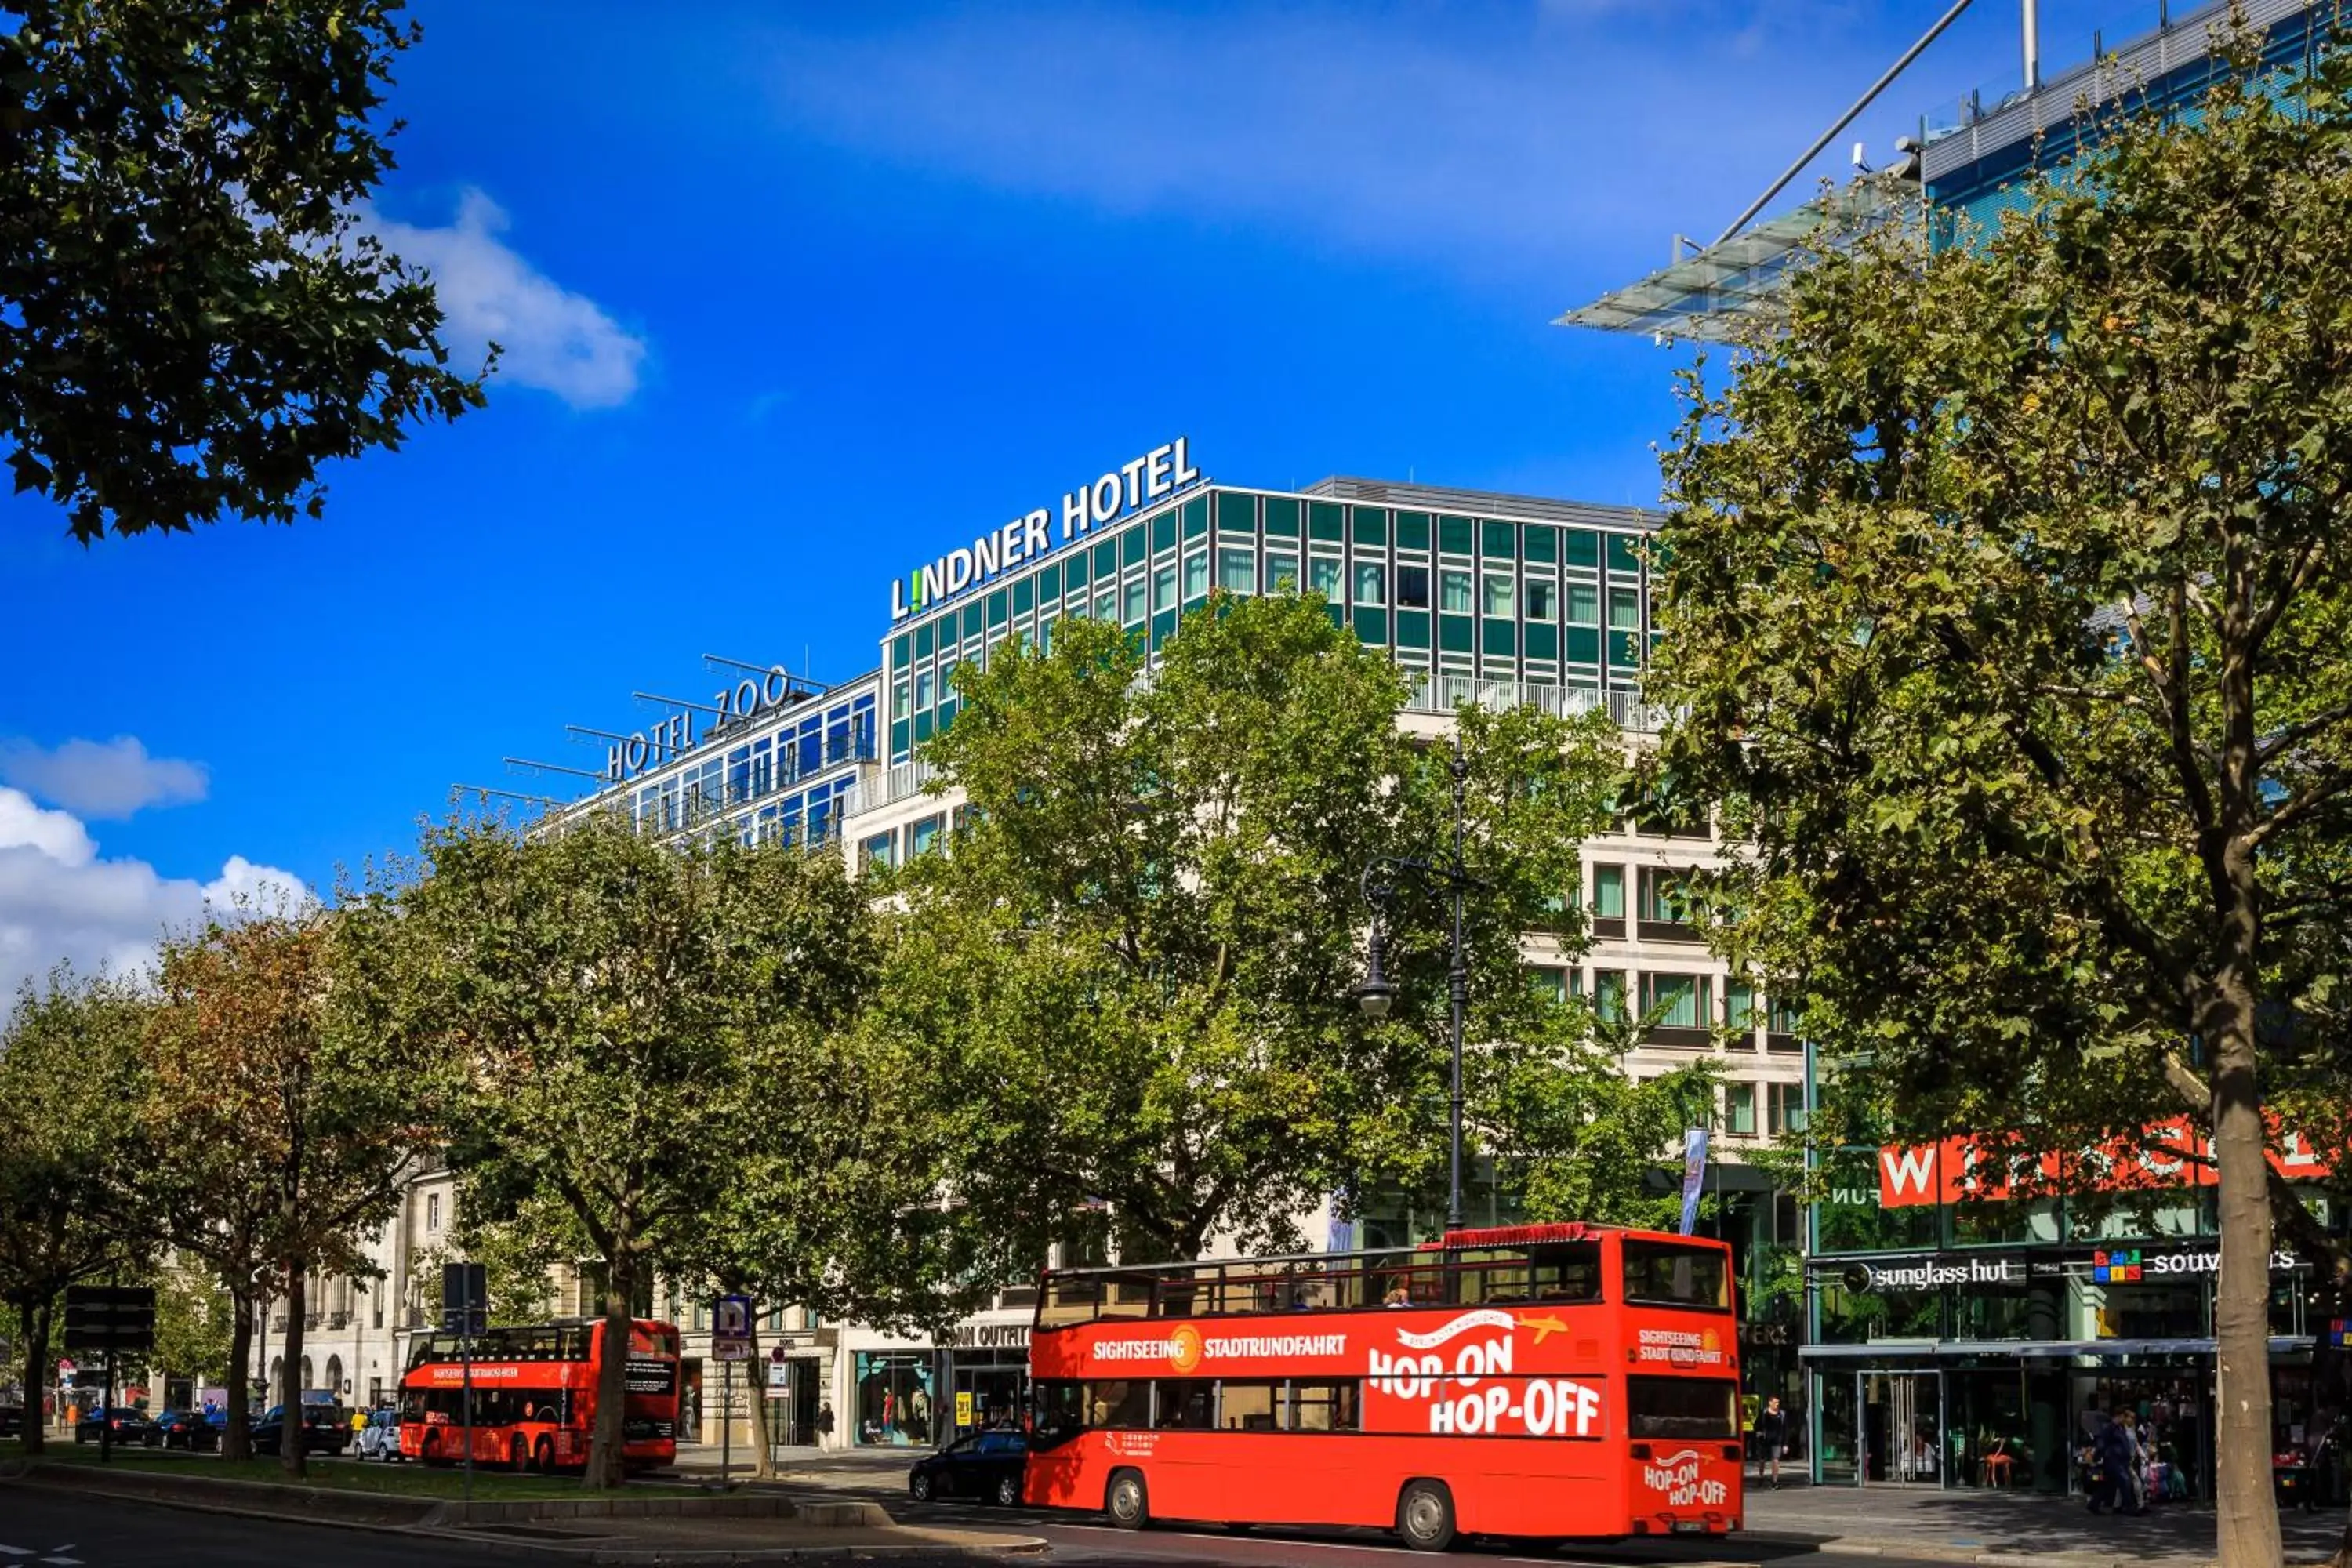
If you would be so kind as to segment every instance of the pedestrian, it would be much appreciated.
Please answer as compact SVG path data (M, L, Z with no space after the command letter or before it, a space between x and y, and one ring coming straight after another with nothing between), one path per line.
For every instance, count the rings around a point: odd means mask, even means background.
M1785 1447L1787 1430L1787 1417L1778 1395L1768 1397L1764 1409L1756 1419L1755 1431L1759 1460L1768 1467L1771 1489L1779 1489L1780 1460Z
M827 1401L822 1404L815 1421L816 1429L821 1442L829 1439L835 1429L835 1416L831 1404Z
M1402 1308L1410 1306L1410 1298L1406 1286L1399 1284L1391 1289L1383 1298L1383 1307L1388 1308Z
M2122 1433L2119 1447L2123 1468L2123 1486L2117 1500L2131 1515L2146 1513L2146 1477L2147 1452L2140 1437L2136 1413L2127 1406L2118 1414L2116 1424Z

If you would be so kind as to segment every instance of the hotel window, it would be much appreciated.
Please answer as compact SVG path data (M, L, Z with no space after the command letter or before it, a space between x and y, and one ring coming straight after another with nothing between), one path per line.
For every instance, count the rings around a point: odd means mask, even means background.
M1148 617L1146 581L1140 574L1124 584L1119 618L1123 624L1129 626L1142 624Z
M892 717L894 721L906 719L909 713L909 700L910 688L908 682L901 681L894 684L892 694ZM749 764L747 755L733 781L735 798L742 799L749 779Z
M896 833L886 832L867 837L864 841L862 848L863 863L869 868L888 868L895 864Z
M1298 558L1295 552L1269 549L1266 557L1266 592L1298 592L1300 584L1298 574Z
M1727 1131L1730 1135L1745 1137L1756 1135L1757 1126L1756 1085L1745 1082L1734 1082L1727 1085Z
M1644 1016L1664 1010L1655 1022L1663 1027L1696 1029L1711 1027L1713 1020L1713 976L1647 973L1642 974L1642 1010Z
M916 821L908 830L908 855L910 859L932 851L937 846L942 823L941 817L936 815Z
M441 1199L439 1194L428 1194L426 1197L426 1224L425 1228L429 1231L437 1231L441 1225Z
M1767 1131L1776 1136L1788 1132L1803 1131L1806 1121L1802 1084L1799 1083L1777 1082L1765 1085L1767 1099Z
M1592 912L1596 918L1622 920L1624 913L1623 868L1616 865L1596 864L1593 869L1593 891Z
M1428 566L1401 564L1396 567L1396 586L1397 603L1400 607L1424 609L1430 607L1430 574Z
M1622 970L1595 970L1594 974L1594 1002L1596 1014L1605 1022L1621 1023L1626 1020L1626 974Z
M1725 1021L1731 1029L1752 1032L1757 1020L1756 997L1753 983L1744 979L1732 979L1726 984Z
M1249 595L1256 589L1255 553L1249 547L1223 546L1218 552L1218 586L1226 593L1236 595Z
M1318 556L1310 559L1308 565L1309 574L1307 586L1310 592L1323 595L1327 600L1337 601L1339 595L1341 578L1341 566L1339 560Z
M1093 617L1098 620L1110 620L1116 616L1118 606L1118 594L1115 586L1107 586L1097 594L1093 608Z
M917 671L914 685L914 706L919 710L929 710L934 704L934 678L931 670L925 669Z
M1566 588L1566 623L1576 626L1597 626L1599 623L1598 591L1594 584L1570 582Z
M1609 594L1610 628L1614 631L1639 631L1641 627L1639 595L1635 589L1612 587Z
M1526 604L1526 616L1529 621L1549 622L1557 617L1558 597L1556 585L1549 582L1530 579L1525 584Z
M1156 611L1165 611L1177 607L1178 567L1172 563L1157 567L1152 575L1152 608Z
M1564 1002L1570 994L1570 972L1559 966L1536 965L1529 970L1531 986L1537 994L1553 1002Z
M1440 573L1441 610L1447 613L1468 615L1474 610L1471 574L1466 572L1448 570Z
M1379 606L1385 603L1385 569L1381 564L1360 563L1354 569L1354 587L1353 603L1359 605Z
M1188 602L1205 596L1209 589L1210 570L1208 554L1204 550L1184 557L1182 566L1183 597Z
M1514 583L1510 576L1489 574L1484 577L1484 615L1495 618L1510 618L1514 614Z
M1687 922L1689 913L1685 904L1680 874L1669 869L1657 868L1643 868L1639 873L1638 885L1641 920L1648 922L1679 924Z

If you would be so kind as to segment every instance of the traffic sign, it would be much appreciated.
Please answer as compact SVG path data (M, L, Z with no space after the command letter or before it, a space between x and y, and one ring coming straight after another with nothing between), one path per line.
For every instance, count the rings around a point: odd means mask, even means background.
M480 1263L452 1262L444 1264L441 1318L443 1331L478 1337L485 1331L487 1320L486 1267Z
M152 1348L155 1324L154 1291L148 1288L68 1286L65 1293L64 1348L70 1350L147 1350Z
M743 1361L751 1357L751 1302L746 1295L731 1294L719 1299L714 1305L712 1320L712 1347L714 1358L722 1362Z
M58 1364L58 1373L61 1381L70 1379L76 1373L76 1364L71 1359L60 1359Z

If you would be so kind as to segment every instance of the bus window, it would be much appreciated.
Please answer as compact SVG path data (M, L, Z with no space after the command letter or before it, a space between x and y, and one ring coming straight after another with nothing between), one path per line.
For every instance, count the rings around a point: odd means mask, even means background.
M1153 1426L1161 1429L1207 1430L1213 1426L1211 1415L1213 1383L1207 1379L1159 1380L1155 1385Z
M1537 1246L1529 1250L1531 1299L1539 1302L1600 1301L1602 1298L1600 1246L1596 1241Z
M1627 1378L1628 1433L1634 1438L1730 1440L1738 1436L1735 1383L1727 1379L1633 1375Z
M1301 1431L1352 1431L1359 1428L1357 1385L1354 1381L1294 1382L1292 1430Z
M1108 1381L1086 1384L1085 1425L1089 1427L1143 1429L1150 1427L1150 1384L1140 1381Z
M1528 1268L1524 1253L1516 1250L1462 1252L1455 1262L1457 1301L1467 1306L1486 1303L1516 1304L1528 1300Z
M1276 1411L1283 1384L1278 1382L1228 1380L1220 1384L1218 1426L1223 1430L1271 1431L1276 1428Z
M1101 1291L1101 1280L1090 1276L1056 1278L1048 1283L1040 1306L1038 1322L1040 1327L1052 1328L1090 1321L1096 1317Z
M1227 1269L1223 1275L1217 1310L1227 1313L1245 1313L1280 1310L1286 1304L1283 1293L1286 1270L1276 1269Z
M1201 1285L1196 1270L1178 1268L1164 1272L1160 1282L1157 1315L1162 1317L1188 1317L1213 1309L1214 1270L1210 1270L1208 1282Z
M1628 1238L1622 1244L1627 1302L1723 1309L1729 1307L1725 1254L1716 1249Z
M1149 1275L1122 1275L1106 1278L1098 1315L1106 1319L1139 1319L1150 1316L1154 1282Z
M1040 1381L1035 1386L1032 1436L1033 1446L1042 1449L1055 1447L1072 1437L1086 1427L1085 1385L1076 1381Z

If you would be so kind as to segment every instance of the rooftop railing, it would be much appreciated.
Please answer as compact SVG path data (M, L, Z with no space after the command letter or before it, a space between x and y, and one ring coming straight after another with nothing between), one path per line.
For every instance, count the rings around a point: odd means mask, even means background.
M1555 684L1440 674L1423 677L1406 705L1406 711L1425 714L1452 714L1465 704L1498 711L1518 707L1530 707L1567 720L1601 709L1621 729L1652 734L1665 727L1666 710L1641 702L1636 693L1621 689L1603 690Z

